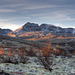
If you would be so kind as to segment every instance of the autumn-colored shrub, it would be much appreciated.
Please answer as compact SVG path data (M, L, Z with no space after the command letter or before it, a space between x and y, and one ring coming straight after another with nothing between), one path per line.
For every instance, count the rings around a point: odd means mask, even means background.
M50 71L52 71L53 58L53 55L51 54L53 54L51 46L51 41L50 43L46 44L48 43L45 43L45 46L41 47L41 50L42 54L40 58L39 56L40 62L41 60L43 67L44 65L44 68Z
M46 42L44 47L43 45L41 48L42 52L42 56L46 56L44 57L48 56L47 57L51 55L52 51L51 45L51 41L50 43L47 44Z
M58 45L56 45L56 49L53 49L53 54L55 55L59 55L60 54L60 50Z
M54 55L59 55L60 51L61 50L54 49L53 52Z
M0 54L3 54L3 49L0 45Z
M21 63L26 63L28 59L25 54L25 48L21 48L14 50L13 50L10 48L9 48L5 50L3 49L5 48L0 47L0 51L2 52L0 55L0 59L1 61L0 62L3 63L16 63L14 64Z
M12 51L10 47L8 50L8 54L6 55L10 56L11 55L11 51Z

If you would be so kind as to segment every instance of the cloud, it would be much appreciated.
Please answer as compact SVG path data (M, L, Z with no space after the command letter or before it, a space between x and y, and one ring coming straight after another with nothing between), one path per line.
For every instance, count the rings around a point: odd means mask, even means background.
M0 22L0 28L5 29L9 29L14 30L20 27L20 25L9 23Z
M10 4L0 5L0 8L5 8L10 7L11 8L24 6L24 4L22 3L12 3Z
M75 18L71 18L68 14L64 13L66 14L62 13L59 13L55 14L52 18L52 19L61 20L59 21L68 20L75 20Z
M56 5L31 5L26 7L25 7L22 9L29 10L34 10L41 9L50 8L59 7Z
M4 21L11 22L12 26L13 28L13 25L17 27L19 25L14 24L16 25L12 24L12 23L16 23L19 24L29 21L41 23L39 22L47 22L45 23L49 22L47 23L51 22L53 23L57 22L61 23L60 22L64 23L63 22L67 24L73 22L71 23L75 23L75 12L74 14L75 10L75 6L74 2L75 4L74 0L0 0L0 17L3 19L0 19L0 22L6 22ZM7 27L11 25L8 23L9 25ZM10 28L12 29L11 26ZM5 25L4 27L6 27Z
M10 21L21 20L27 19L28 20L32 18L28 17L22 17L24 16L20 17L22 16L18 16L16 17L10 17L7 19L1 19L1 21Z
M48 8L55 8L60 6L58 5L53 4L55 5L51 4L38 3L38 1L36 2L31 2L30 0L28 1L24 0L26 1L22 0L24 1L20 3L20 1L16 1L18 0L14 1L14 3L12 2L13 3L10 2L5 4L4 2L4 4L0 4L0 13L6 13L11 12L9 13L14 12L22 12L20 11L25 12L27 12L31 10L45 9ZM8 1L9 1L10 0L8 0Z
M64 24L59 23L55 23L54 25L64 28L75 28L75 26L71 26Z
M71 21L75 20L75 18L71 18L70 16L63 14L55 14L57 15L48 16L38 17L41 19L45 19L52 20L56 21L54 20L59 21Z
M73 9L69 10L68 9L66 10L51 10L53 11L47 10L42 11L39 13L35 13L30 16L34 17L38 17L40 19L49 20L53 20L56 21L54 20L59 21L71 21L75 20L75 16L72 17L73 14L74 16L75 14L74 14L75 10L71 10Z
M16 12L16 10L12 9L0 9L0 13L7 13L12 12Z
M38 9L51 8L58 7L58 3L57 5L52 3L52 5L49 0L49 3L45 3L46 1L45 0L43 1L44 0L40 1L40 0L37 1L33 0L35 1L31 0L6 0L3 2L2 0L3 4L0 4L0 8L13 8L16 9L17 8L19 10L23 10L21 9L26 10L33 10ZM6 3L5 4L5 2L6 2ZM15 8L14 8L14 7L15 7Z
M34 0L35 1L31 0L4 0L8 3L4 4L6 3L0 5L0 8L3 8L1 9L6 8L13 8L15 11L15 9L18 10L23 10L21 11L28 10L34 10L41 9L45 9L48 8L46 9L51 8L64 7L68 5L58 4L58 1L63 1L61 0L49 0L51 1L47 0L48 1L43 0L39 1L41 0L36 1ZM64 1L65 1L66 0L64 0ZM53 3L53 1L54 1L54 2ZM56 2L56 3L55 4L55 2ZM13 10L12 9L12 11L13 11Z
M0 19L0 22L4 21L8 21L8 19Z

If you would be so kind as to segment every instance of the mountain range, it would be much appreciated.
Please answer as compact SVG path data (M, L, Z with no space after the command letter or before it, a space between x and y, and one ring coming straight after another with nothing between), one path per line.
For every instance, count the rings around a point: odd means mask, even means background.
M66 37L74 37L75 35L75 29L73 28L64 28L57 26L49 24L43 24L39 25L34 23L27 22L27 23L18 29L16 29L16 30L9 33L8 32L8 36L13 37L17 37L29 40L35 40L39 39L39 40L43 39L47 39L51 38L55 37L54 38L59 36Z
M39 25L34 23L27 22L26 24L19 28L14 31L12 31L9 29L0 29L0 34L5 35L7 35L11 37L16 37L25 39L30 40L38 40L45 39L56 38L61 37L59 38L68 37L75 37L75 29L73 28L64 28L57 26L49 24L43 24Z
M12 42L18 42L21 44L17 47L20 47L22 44L22 42L24 47L24 44L30 45L28 44L34 44L36 46L41 47L39 46L43 45L44 42L50 42L51 40L51 44L54 49L56 46L57 45L59 45L61 49L62 49L66 50L64 49L71 50L75 50L75 29L73 28L64 28L49 24L43 24L39 25L34 23L27 22L26 24L19 28L13 31L9 29L0 29L0 35L4 35L2 36L0 36L0 39L3 39L0 41L3 43L4 46L4 42L2 42L2 40L8 41L6 42L5 43L6 47L8 48L10 43L11 46L11 43L13 46L12 47L16 48L17 44L18 43L12 43ZM7 36L7 37L4 36L8 35ZM11 42L9 41L13 41ZM13 44L15 44L14 46ZM15 38L12 38L13 37ZM29 40L31 41L28 41Z

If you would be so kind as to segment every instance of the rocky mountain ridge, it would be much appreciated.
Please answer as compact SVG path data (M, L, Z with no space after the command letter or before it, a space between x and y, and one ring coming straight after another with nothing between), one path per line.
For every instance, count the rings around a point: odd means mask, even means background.
M24 25L23 25L19 31L22 31L20 30L28 32L35 31L47 31L57 33L70 33L75 34L75 29L73 28L64 28L56 26L49 24L41 24L40 26L37 24L28 22ZM18 30L13 31L16 32Z
M41 24L40 26L37 24L28 22L23 26L22 30L27 32L34 31L47 31L55 33L64 33L62 34L68 33L75 34L75 29L73 28L64 28L56 26L49 24Z
M17 37L26 38L30 38L39 37L37 38L42 37L54 35L55 38L55 35L58 36L70 37L74 37L75 35L75 29L73 28L64 28L53 25L49 24L43 24L39 25L34 23L27 22L27 23L18 29L16 29L16 30L9 33L8 32L8 36L13 37Z
M0 35L6 36L9 32L12 32L12 30L8 29L1 29L0 27Z

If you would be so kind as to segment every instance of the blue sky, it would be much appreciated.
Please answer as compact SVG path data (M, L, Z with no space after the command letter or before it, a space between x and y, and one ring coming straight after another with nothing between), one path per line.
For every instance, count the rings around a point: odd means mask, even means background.
M0 28L9 28L13 30L14 30L20 27L26 23L27 22L31 22L38 23L39 25L43 23L51 24L63 27L74 27L75 29L75 0L0 0Z

